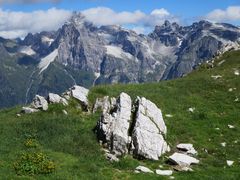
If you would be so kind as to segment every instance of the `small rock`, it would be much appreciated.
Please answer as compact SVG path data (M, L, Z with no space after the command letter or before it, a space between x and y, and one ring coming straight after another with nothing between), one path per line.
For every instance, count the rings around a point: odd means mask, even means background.
M233 91L233 88L229 88L228 91L231 92Z
M17 117L21 117L21 114L17 113L19 114L16 114Z
M141 171L135 170L134 169L134 173L139 174L140 172Z
M208 153L208 150L204 148L203 147L203 151L207 153Z
M234 101L234 102L238 102L239 100L239 98L237 96L235 100Z
M219 131L220 129L221 128L216 128L214 129Z
M222 143L221 144L222 147L226 147L226 142L224 142Z
M217 79L222 78L222 76L220 75L212 75L211 77L216 80Z
M187 110L192 113L195 111L195 108L192 108L192 107Z
M178 171L182 172L180 171L186 171L184 172L191 171L192 173L193 170L188 166L183 166L185 165L181 166L175 166L174 167L173 166L174 170Z
M192 144L178 144L177 147L179 150L186 151L187 154L196 155L197 153L197 152L194 148Z
M174 116L170 114L166 114L165 117L169 117L170 118Z
M143 166L139 166L134 170L137 170L144 173L155 173L148 168Z
M198 161L197 159L185 154L177 153L175 153L169 157L169 160L174 163L181 166L190 166L192 164L197 164L199 163L199 159Z
M68 112L66 110L62 110L62 111L64 115L68 115Z
M119 159L114 155L110 153L106 153L106 158L112 162L119 162Z
M22 107L22 112L26 114L29 114L34 113L40 111L38 110L33 108L27 107Z
M236 76L239 76L240 74L239 70L235 70L234 73Z
M228 125L229 129L233 129L236 128L232 125Z
M170 176L174 173L173 172L172 170L163 170L157 169L156 172L156 174L166 176Z
M170 176L169 179L175 179L175 177L174 176Z
M234 161L228 160L226 161L228 166L232 166L234 163Z
M223 64L226 60L223 60L219 62L218 65L219 66Z
M236 140L233 142L236 144L239 142Z

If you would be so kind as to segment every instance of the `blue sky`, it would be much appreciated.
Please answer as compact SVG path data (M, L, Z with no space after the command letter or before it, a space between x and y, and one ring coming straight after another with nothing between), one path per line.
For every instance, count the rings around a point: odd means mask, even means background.
M43 3L27 3L17 4L15 3L2 5L2 8L17 11L31 11L40 9L45 10L54 7L64 9L81 11L90 8L102 6L100 7L107 7L112 9L116 11L131 11L140 10L146 13L150 13L154 9L164 8L173 14L180 16L184 18L192 18L204 15L215 9L225 9L230 6L240 6L240 0L63 0L62 2L56 3L47 2Z
M171 21L175 21L183 25L188 25L195 21L202 19L217 22L225 22L240 25L240 0L67 0L0 0L0 36L18 36L18 34L26 34L27 29L32 32L37 32L43 30L52 30L58 28L69 16L69 12L76 11L82 11L87 19L98 25L103 25L118 24L127 27L131 27L135 30L140 32L146 29L152 29L155 25L159 25L167 19ZM39 27L39 25L34 25L34 21L36 21L36 16L39 22L43 21L43 27Z

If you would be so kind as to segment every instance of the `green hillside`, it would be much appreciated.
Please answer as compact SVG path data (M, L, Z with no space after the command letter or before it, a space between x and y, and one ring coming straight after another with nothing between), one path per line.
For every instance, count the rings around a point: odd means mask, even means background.
M163 114L170 114L174 117L164 117L168 129L167 140L171 147L172 151L157 162L144 160L139 161L131 158L130 156L123 157L120 162L112 163L105 160L104 153L97 141L93 130L99 117L100 113L90 115L82 112L77 107L77 102L73 100L68 108L60 105L51 105L48 111L29 115L16 116L22 107L19 107L0 111L0 179L139 179L169 179L169 177L165 177L154 174L135 174L134 169L139 165L144 165L154 170L163 165L167 170L172 167L166 164L167 156L173 153L178 143L192 143L198 152L198 158L201 164L193 166L193 172L174 172L173 176L177 179L240 179L240 103L236 98L240 99L240 77L234 74L235 70L240 70L240 51L225 53L220 59L216 59L214 63L214 69L209 65L205 64L189 75L180 79L158 83L154 83L135 85L124 85L100 86L92 88L89 98L92 105L96 98L107 95L112 96L118 96L123 91L129 94L133 98L137 96L143 96L154 102L162 110ZM235 161L232 167L227 167L226 160L231 160ZM68 110L68 115L64 115L62 111L64 109ZM196 110L192 113L187 110L191 107ZM222 77L215 79L211 76L221 75ZM236 128L230 129L227 125L233 125ZM226 148L220 144L226 141ZM34 165L39 161L40 167Z

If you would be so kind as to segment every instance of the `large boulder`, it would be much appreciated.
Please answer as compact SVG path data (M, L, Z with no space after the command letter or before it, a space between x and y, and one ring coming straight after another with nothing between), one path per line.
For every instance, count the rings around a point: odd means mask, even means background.
M37 95L36 94L35 98L34 98L32 103L31 106L36 109L40 109L44 111L46 111L48 108L48 102L47 101L44 97Z
M64 98L63 98L57 94L51 93L49 93L48 98L49 103L55 104L59 104L60 103L66 106L68 105L68 103L66 99Z
M155 104L148 100L144 98L138 98L137 101L136 108L137 108L135 125L133 131L132 138L134 149L133 154L139 157L143 157L154 160L158 160L159 157L166 152L170 150L169 145L168 147L167 143L164 138L167 132L167 129L165 123L164 123L161 111Z
M114 153L118 155L120 155L128 153L128 148L131 142L129 137L128 132L130 126L131 116L131 112L132 102L130 96L125 93L121 93L118 99L117 100L116 105L111 108L111 104L110 102L106 100L103 113L98 123L97 127L97 131L98 137L102 142L107 144L108 148Z
M80 102L82 106L83 110L87 110L88 106L88 97L87 99L89 91L89 90L83 87L75 85L76 86L74 86L70 89L71 95L71 96L80 101Z
M134 107L132 107L132 101L129 95L125 93L121 93L119 97L116 102L113 98L110 101L108 96L97 100L93 109L94 113L99 107L103 112L97 125L96 130L97 136L100 142L114 154L119 155L127 154L128 153L132 154L133 153L135 157L156 160L164 153L170 150L170 149L165 140L165 136L167 132L167 129L163 119L161 111L155 104L148 100L144 98L138 98Z

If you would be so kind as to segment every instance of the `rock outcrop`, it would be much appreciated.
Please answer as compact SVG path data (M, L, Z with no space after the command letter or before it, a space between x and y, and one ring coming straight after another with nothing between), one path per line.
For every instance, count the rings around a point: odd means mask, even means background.
M48 104L47 100L43 97L38 95L37 94L33 100L32 104L31 105L33 108L38 109L45 111L48 109Z
M87 98L89 90L83 87L75 85L76 86L74 86L64 93L61 96L57 94L51 93L48 94L47 100L43 97L37 94L33 100L33 101L29 107L24 107L22 108L22 112L28 114L32 113L37 112L40 110L47 111L48 109L48 104L58 104L60 103L67 107L68 103L68 100L72 97L76 99L80 102L82 110L87 111L88 111L88 100ZM65 114L67 114L66 110L64 113Z
M129 153L133 153L133 156L139 158L145 158L154 160L158 160L161 155L170 150L170 149L165 140L167 129L162 116L161 110L157 108L155 104L145 98L137 98L134 105L132 105L132 101L129 95L125 93L121 93L116 102L116 104L113 98L110 102L109 97L105 97L101 99L97 99L93 111L95 111L100 107L103 112L97 124L96 129L97 136L100 142L102 142L103 146L108 148L111 153L118 155L123 155Z
M51 93L49 93L48 98L49 103L55 104L59 104L60 103L66 106L68 105L68 103L66 99L62 97L57 94Z

